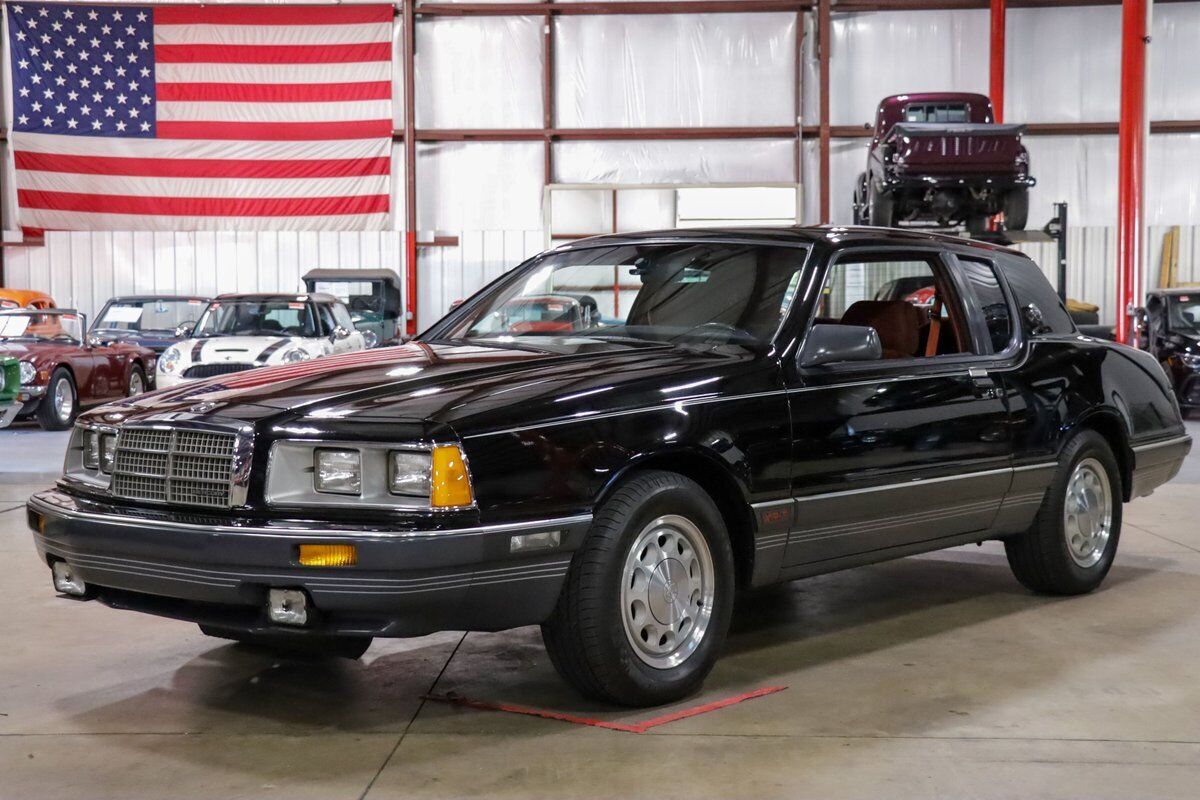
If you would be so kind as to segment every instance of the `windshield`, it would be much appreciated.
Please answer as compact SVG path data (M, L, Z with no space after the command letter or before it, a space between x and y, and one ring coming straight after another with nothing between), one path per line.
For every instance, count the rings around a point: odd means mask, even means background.
M746 244L625 245L554 253L539 259L496 288L469 301L465 316L454 327L434 332L434 337L463 340L547 336L618 337L660 342L687 341L762 343L771 340L794 294L807 253L807 249Z
M1168 301L1169 309L1169 325L1172 330L1193 333L1200 333L1200 294L1195 295L1182 295L1170 297Z
M195 323L206 304L200 300L168 299L126 300L117 301L106 307L95 323L95 330L109 332L172 332L183 323Z
M81 319L73 314L56 314L32 312L8 313L0 314L0 341L38 341L81 342Z
M317 336L311 308L308 303L301 301L273 300L229 300L213 302L209 305L192 335L198 338L221 336L291 336L313 338Z

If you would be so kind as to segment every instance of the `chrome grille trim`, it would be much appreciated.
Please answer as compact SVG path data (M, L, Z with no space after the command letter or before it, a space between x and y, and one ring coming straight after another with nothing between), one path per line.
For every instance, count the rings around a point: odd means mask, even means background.
M251 438L246 431L217 426L184 423L165 425L128 425L121 428L116 443L110 489L112 496L145 502L218 508L228 508L245 504Z

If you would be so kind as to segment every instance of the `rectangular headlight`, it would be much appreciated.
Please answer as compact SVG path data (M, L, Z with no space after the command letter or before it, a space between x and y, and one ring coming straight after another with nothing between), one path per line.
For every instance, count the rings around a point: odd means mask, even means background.
M112 434L100 434L99 439L98 454L99 468L102 473L109 474L112 472L115 455L116 435Z
M82 443L83 445L83 466L87 469L95 470L99 469L100 463L100 434L92 430L84 430Z
M389 451L389 490L392 494L415 497L429 498L431 486L432 462L430 452L404 450L404 451Z
M359 450L317 449L314 454L314 487L318 492L354 495L361 494L362 480L361 457Z

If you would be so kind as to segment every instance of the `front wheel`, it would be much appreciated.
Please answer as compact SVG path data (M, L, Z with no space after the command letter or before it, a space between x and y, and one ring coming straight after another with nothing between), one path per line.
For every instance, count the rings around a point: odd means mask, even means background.
M734 594L733 556L724 519L713 501L696 482L675 473L648 470L628 480L598 509L586 541L573 560L557 608L541 630L552 662L561 676L586 695L605 701L635 707L673 702L697 690L713 666L729 626Z
M1064 447L1056 474L1049 487L1031 528L1021 536L1005 540L1006 555L1015 576L1027 588L1043 594L1070 595L1087 593L1098 587L1111 567L1118 545L1122 514L1122 484L1117 462L1107 441L1096 432L1085 430L1072 437Z
M146 377L141 367L135 365L131 371L127 387L126 396L131 397L139 395L146 391Z
M70 373L65 368L59 367L52 375L45 394L36 411L37 421L44 430L53 431L65 430L71 427L78 412L78 394Z

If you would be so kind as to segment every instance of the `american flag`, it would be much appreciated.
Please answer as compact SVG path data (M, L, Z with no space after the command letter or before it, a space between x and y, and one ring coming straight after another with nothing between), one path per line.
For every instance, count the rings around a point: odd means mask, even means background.
M341 230L386 228L388 224L392 119L392 5L289 6L123 6L17 2L6 5L12 81L12 140L20 223L25 228L60 230Z

